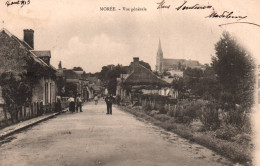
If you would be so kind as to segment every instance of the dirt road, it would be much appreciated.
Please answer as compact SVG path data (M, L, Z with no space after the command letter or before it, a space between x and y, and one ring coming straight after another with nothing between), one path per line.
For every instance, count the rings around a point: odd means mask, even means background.
M106 115L106 107L104 102L100 102L97 106L93 102L84 105L82 113L66 113L35 126L6 139L6 143L0 145L0 166L85 166L170 166L179 166L190 165L194 166L215 165L232 165L232 162L199 145L190 143L176 135L165 131L152 125L137 120L131 115L113 108L113 115Z

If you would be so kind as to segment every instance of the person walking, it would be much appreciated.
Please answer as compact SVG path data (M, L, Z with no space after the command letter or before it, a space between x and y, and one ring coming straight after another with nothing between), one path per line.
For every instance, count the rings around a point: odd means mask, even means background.
M58 96L56 98L56 112L61 112L62 109L61 104L61 98L62 97Z
M73 97L71 97L68 99L69 105L69 110L73 113L75 110L75 102Z
M107 105L107 114L111 114L112 116L112 106L113 98L112 93L111 95L106 97L105 100L105 101Z
M97 94L94 98L95 104L96 106L98 103L98 98Z
M78 111L83 112L82 109L82 101L80 93L76 99L77 105L77 112L80 112ZM80 110L79 111L79 109L80 109Z

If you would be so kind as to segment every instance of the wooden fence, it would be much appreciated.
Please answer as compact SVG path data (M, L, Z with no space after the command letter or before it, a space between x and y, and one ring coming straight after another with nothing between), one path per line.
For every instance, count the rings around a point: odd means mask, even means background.
M144 109L157 110L162 110L164 109L166 111L173 109L173 107L175 107L177 103L177 99L173 98L172 98L169 96L163 96L155 94L133 94L131 100L133 105L139 105L143 107Z

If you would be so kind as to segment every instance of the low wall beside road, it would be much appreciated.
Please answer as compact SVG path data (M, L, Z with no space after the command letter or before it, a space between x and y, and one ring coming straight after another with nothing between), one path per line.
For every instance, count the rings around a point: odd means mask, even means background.
M47 105L43 105L42 102L35 102L30 105L31 106L23 107L22 107L21 111L19 111L17 116L18 118L18 122L21 121L22 121L46 114L48 113L57 112L58 110L56 106L56 103L54 103ZM2 104L0 106L0 128L2 128L17 122L12 122L10 113L7 110L5 114L4 108L5 110L5 106L6 105ZM65 100L61 102L61 110L62 110L68 107L69 103Z

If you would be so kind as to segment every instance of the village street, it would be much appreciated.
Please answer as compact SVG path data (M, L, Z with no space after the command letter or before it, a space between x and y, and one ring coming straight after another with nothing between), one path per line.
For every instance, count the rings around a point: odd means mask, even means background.
M119 166L130 166L134 165L139 166L173 166L196 165L200 166L205 165L233 165L230 161L199 145L190 143L176 135L165 131L148 123L137 120L133 115L119 110L113 106L113 115L106 115L106 107L104 101L100 101L96 106L93 102L83 105L83 113L73 113L67 112L47 121L41 123L24 131L7 138L10 142L0 144L0 166L47 166L51 165L56 166L90 166L94 165Z

